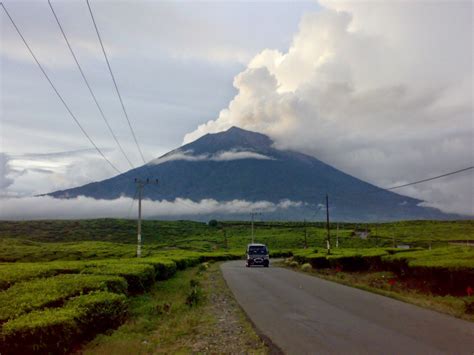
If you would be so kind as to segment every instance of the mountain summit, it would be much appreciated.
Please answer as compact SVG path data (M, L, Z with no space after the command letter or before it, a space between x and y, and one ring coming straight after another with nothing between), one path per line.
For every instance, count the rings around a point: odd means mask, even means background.
M198 201L205 199L212 199L222 202L237 200L242 200L251 202L266 201L277 204L283 201L292 201L291 207L285 208L266 215L270 218L297 219L306 218L311 219L322 218L321 206L327 193L331 199L330 207L332 218L340 220L362 220L433 219L450 217L438 210L419 206L422 201L384 190L358 179L328 165L314 157L294 151L277 149L273 145L273 141L266 135L233 127L226 131L214 134L209 134L153 160L144 166L129 171L109 179L62 191L53 192L49 195L59 198L73 198L81 195L100 199L113 199L123 196L134 197L135 191L134 178L157 178L160 182L159 186L144 189L144 198L155 200L173 200L183 198Z
M273 143L273 142L268 136L258 133L246 130L234 126L227 130L228 131L212 134L207 134L195 141L180 148L181 149L192 149L197 154L208 152L208 153L236 149L248 149L258 151L266 151L270 149Z

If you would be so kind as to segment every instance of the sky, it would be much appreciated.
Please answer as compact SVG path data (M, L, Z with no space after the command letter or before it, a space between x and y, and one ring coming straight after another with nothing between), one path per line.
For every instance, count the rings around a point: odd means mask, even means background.
M91 5L128 113L146 160L151 160L204 134L216 132L235 126L268 134L279 148L298 150L314 156L352 175L382 187L397 185L474 165L473 70L473 6L471 1L356 1L212 1L108 1L90 0ZM1 46L0 194L5 204L15 198L16 211L33 204L31 196L112 177L115 173L98 155L67 113L30 56L4 12L0 10ZM123 172L130 168L103 122L69 52L46 1L7 1L3 2L47 72L85 128L110 160ZM56 1L52 4L105 114L134 166L142 163L113 87L85 1ZM474 180L471 172L425 184L397 191L424 200L426 204L450 212L474 215Z

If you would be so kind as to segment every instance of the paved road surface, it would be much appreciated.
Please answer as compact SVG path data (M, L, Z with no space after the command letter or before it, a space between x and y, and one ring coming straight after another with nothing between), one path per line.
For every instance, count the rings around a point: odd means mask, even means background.
M222 264L223 275L238 301L258 329L283 351L288 354L469 354L474 355L474 324L399 301L278 267L262 268L246 268L243 261L233 261Z

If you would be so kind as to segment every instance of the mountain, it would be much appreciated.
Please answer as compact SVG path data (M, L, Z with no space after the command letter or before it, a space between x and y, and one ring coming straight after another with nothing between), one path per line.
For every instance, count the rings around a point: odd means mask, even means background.
M381 189L334 168L311 156L294 151L277 149L270 138L262 134L233 127L224 132L206 135L193 142L170 152L152 161L145 165L109 179L66 190L53 192L49 195L59 198L72 198L82 195L99 199L113 199L123 196L135 197L135 178L159 178L159 186L147 186L144 190L144 198L155 200L173 200L178 197L199 201L203 199L214 199L218 201L244 200L249 201L267 201L277 204L285 200L298 202L269 213L265 213L267 218L284 219L323 219L324 215L320 205L324 203L326 193L329 195L331 218L349 221L360 221L411 219L444 219L452 217L438 210L419 206L422 201ZM222 217L229 219L243 217L226 215Z

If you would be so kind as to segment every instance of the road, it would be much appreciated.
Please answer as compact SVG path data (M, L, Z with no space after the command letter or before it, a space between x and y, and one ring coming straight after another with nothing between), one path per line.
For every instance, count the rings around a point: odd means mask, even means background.
M285 353L290 354L469 354L474 354L474 323L469 322L392 299L279 267L261 268L246 268L243 261L231 261L224 263L221 267L224 277L239 303L261 334L267 337Z

